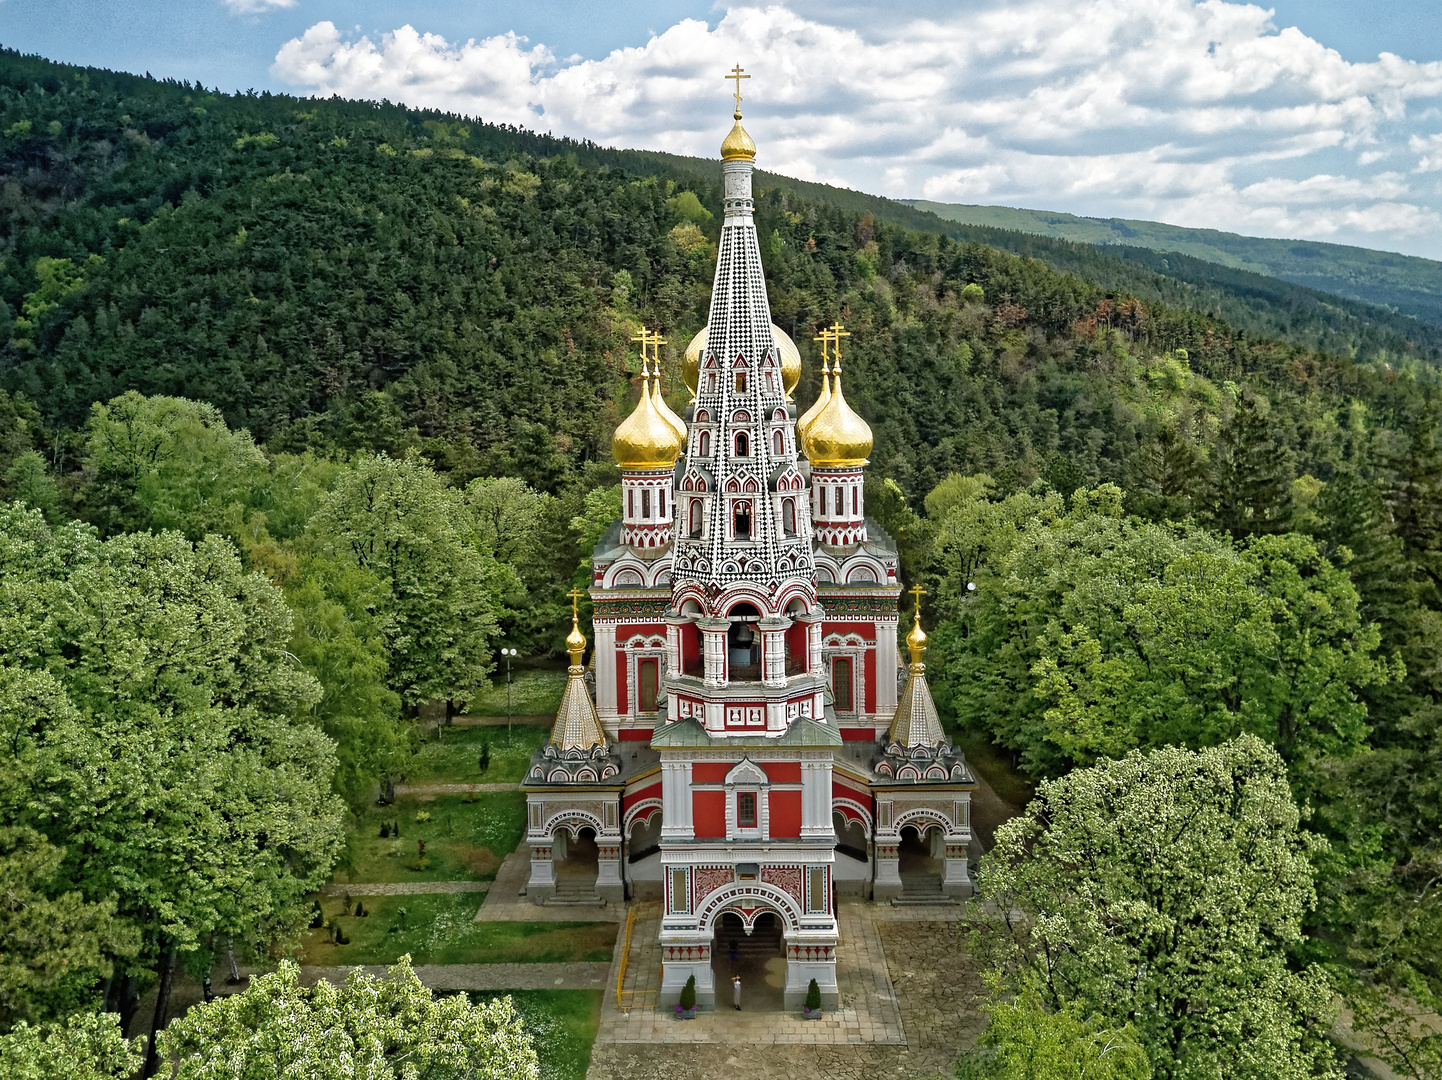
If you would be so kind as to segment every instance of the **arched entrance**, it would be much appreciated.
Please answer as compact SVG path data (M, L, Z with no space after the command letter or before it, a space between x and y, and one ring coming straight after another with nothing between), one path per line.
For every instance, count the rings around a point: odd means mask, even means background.
M733 977L740 977L742 989L742 1010L749 1012L783 1012L787 972L784 927L777 915L767 911L757 916L749 935L740 916L732 912L725 912L716 919L711 954L716 990L716 1007L719 1013L733 1011Z
M573 839L564 828L557 831L554 838L553 859L556 883L553 903L600 903L596 887L599 870L598 848L595 830L588 826L580 829Z
M899 871L902 883L902 899L910 901L933 900L944 903L945 897L942 886L945 873L945 834L939 826L921 827L906 825L900 831L900 841L898 853Z

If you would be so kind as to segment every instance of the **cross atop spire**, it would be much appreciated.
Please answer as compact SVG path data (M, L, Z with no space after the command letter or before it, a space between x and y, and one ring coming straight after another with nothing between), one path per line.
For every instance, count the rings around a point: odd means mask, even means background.
M584 594L577 588L573 587L574 588L565 595L572 600L573 612L573 623L578 620L578 600Z
M741 79L750 79L751 75L743 74L744 70L738 63L725 78L735 81L735 88L733 92L735 99L735 118L740 120L741 116L740 108L742 97L740 90Z
M922 585L918 584L908 591L914 597L914 605L919 616L919 609L922 596L926 594L927 590Z
M845 330L844 325L837 321L828 330L823 330L823 334L829 334L833 345L833 357L839 363L841 356L841 338L850 336L849 331Z

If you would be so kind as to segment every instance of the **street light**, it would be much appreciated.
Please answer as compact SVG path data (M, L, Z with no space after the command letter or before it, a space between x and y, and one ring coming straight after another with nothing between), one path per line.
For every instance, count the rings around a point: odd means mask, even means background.
M511 747L512 733L511 677L511 659L517 655L517 650L513 648L501 648L500 653L506 660L507 700L507 711L508 729L507 748Z

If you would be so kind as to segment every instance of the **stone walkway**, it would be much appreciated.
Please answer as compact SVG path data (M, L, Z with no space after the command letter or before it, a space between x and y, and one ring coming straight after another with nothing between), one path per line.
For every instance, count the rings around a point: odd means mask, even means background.
M693 1021L664 1020L678 1028L693 1028L709 1022L716 1034L710 1041L725 1048L697 1054L696 1041L644 1043L615 1041L608 1021L615 1010L613 981L608 984L600 1030L586 1080L733 1080L739 1073L758 1080L801 1080L822 1075L827 1080L870 1080L950 1076L958 1054L973 1045L986 1022L978 1007L985 993L967 953L964 932L956 922L878 922L868 917L880 907L843 903L843 918L870 923L884 948L885 959L877 966L894 988L905 1042L784 1041L779 1038L752 1038L753 1029L734 1026L736 1021L749 1021L746 1015L724 1012ZM815 1026L827 1023L794 1020L775 1013L756 1019L782 1025ZM633 965L642 929L639 915L632 939ZM868 950L857 950L867 963L875 963ZM866 933L852 924L851 933Z
M627 908L622 903L599 906L538 905L523 894L530 872L529 849L524 840L519 848L506 857L498 871L495 881L475 917L475 921L566 922L624 922Z
M437 990L602 989L611 965L602 961L582 963L529 963L418 965L413 969L424 986ZM384 976L388 968L383 965L360 965L356 966L303 966L300 970L301 982L308 987L323 979L334 984L341 984L351 972L358 969L378 977ZM254 973L254 969L242 968L242 974L248 976Z
M660 903L638 904L624 988L625 1004L638 1007L620 1008L612 981L603 1008L597 1043L743 1043L748 1045L809 1044L905 1044L905 1037L880 935L866 904L844 902L840 907L840 941L837 952L837 978L842 1008L825 1014L820 1021L806 1021L796 1012L743 1010L738 1014L728 1008L699 1014L695 1021L678 1022L671 1011L654 1008L660 982L661 950L659 943ZM618 965L625 931L618 938L614 966ZM777 969L784 982L784 962Z
M395 785L395 796L417 796L483 792L501 792L518 790L519 783L403 783Z
M434 881L428 882L376 883L327 883L321 887L321 894L329 896L377 896L431 894L483 893L488 891L493 883L489 881Z
M486 716L457 716L452 718L451 726L506 727L508 723L517 726L534 726L551 727L555 721L554 715L518 715L510 718Z

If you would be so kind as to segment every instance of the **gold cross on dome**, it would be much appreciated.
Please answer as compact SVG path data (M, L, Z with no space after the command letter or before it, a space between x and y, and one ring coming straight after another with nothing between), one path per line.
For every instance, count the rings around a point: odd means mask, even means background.
M647 345L652 341L653 335L644 325L630 340L635 342L639 342L641 346L642 368L642 372L643 378L647 373Z
M909 591L914 598L914 606L919 613L920 604L922 595L926 594L927 590L922 585L918 584Z
M732 69L731 73L724 77L735 81L735 86L734 95L736 112L739 118L742 96L740 90L740 84L742 79L748 79L752 76L743 73L744 69L738 64Z
M659 332L653 332L650 339L652 347L652 357L655 372L659 375L659 346L663 344L667 344L669 340L660 336Z
M584 594L577 588L573 587L571 591L565 595L572 600L573 610L573 620L578 617L578 600Z
M823 361L829 358L828 346L834 339L834 334L830 328L823 328L818 336L812 339L822 343Z

